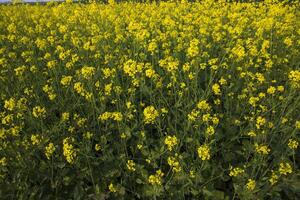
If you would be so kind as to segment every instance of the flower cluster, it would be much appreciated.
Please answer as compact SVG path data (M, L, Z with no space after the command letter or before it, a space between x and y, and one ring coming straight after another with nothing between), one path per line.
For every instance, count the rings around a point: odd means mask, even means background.
M148 179L148 182L153 185L161 185L162 183L162 178L164 175L164 174L161 170L157 170L155 174L154 175L150 175Z
M155 122L155 120L159 115L158 111L156 110L154 106L149 106L145 108L143 112L144 116L144 120L145 124L150 124Z

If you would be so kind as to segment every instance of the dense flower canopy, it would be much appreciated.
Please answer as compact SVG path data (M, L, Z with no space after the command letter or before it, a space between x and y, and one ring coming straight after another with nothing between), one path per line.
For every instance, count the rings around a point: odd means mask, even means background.
M296 199L299 193L300 87L300 9L298 4L271 3L227 3L223 1L140 3L115 3L111 0L109 4L50 3L46 5L0 5L0 195L7 199L74 199L145 199L149 198L168 199Z

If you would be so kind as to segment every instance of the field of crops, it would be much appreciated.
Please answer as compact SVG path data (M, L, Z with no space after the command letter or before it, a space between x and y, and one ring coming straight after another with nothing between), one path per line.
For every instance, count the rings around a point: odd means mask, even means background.
M41 5L0 5L0 199L204 199L208 200L235 199L247 200L258 199L300 199L300 153L299 149L300 133L300 4L266 3L225 3L205 0L200 3L175 2L163 3L141 3L77 4L68 3Z

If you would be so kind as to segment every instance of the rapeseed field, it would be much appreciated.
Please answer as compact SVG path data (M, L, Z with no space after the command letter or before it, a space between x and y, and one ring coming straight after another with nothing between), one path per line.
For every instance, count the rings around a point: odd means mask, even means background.
M206 0L198 2L117 3L110 0L108 4L96 3L50 3L43 5L10 4L0 5L0 199L210 199L214 200L229 199L251 200L256 199L300 199L300 150L300 4L273 1L245 3Z

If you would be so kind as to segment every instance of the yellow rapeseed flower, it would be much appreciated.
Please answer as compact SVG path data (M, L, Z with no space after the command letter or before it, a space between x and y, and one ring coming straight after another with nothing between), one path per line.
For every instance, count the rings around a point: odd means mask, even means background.
M297 141L293 139L289 139L288 143L288 147L291 149L297 149L297 148L299 145L298 141Z
M244 173L246 171L243 169L238 167L234 168L230 167L230 171L229 176L235 177L239 175Z
M264 144L258 145L256 142L255 145L254 144L256 152L260 154L267 155L269 154L270 150L270 148L266 145L262 145Z
M63 76L60 82L63 86L66 86L70 85L71 82L73 77L71 76Z
M208 145L204 144L205 145L200 145L202 146L198 147L198 150L197 150L199 158L204 161L205 160L209 160L211 156L210 153L210 149Z
M110 192L115 193L117 192L117 190L114 185L115 184L111 183L110 184L108 188Z
M208 104L206 100L200 100L197 104L197 108L204 111L205 110L210 110L211 109L211 105L210 107L209 102Z
M279 168L279 173L283 175L286 175L292 173L292 168L290 164L286 162L287 163L280 163Z
M165 138L164 143L166 144L169 151L173 151L172 150L174 147L175 146L178 144L178 140L176 136L175 135L173 136L169 136L169 135Z
M182 170L180 165L176 158L171 156L169 157L168 157L167 161L169 166L173 169L171 170L175 172L180 172Z
M156 110L154 106L149 106L145 108L143 112L144 116L144 120L145 124L149 124L154 123L156 119L159 115L158 111Z
M65 157L68 163L72 164L72 162L73 164L77 155L76 150L72 144L69 142L72 141L72 138L68 138L70 137L63 139L63 154Z
M45 108L40 106L37 106L33 108L32 113L35 118L42 118L46 116L46 110Z
M50 142L45 148L45 154L48 160L49 159L50 159L56 148L55 148L54 144Z
M128 160L126 165L128 170L131 171L135 171L136 170L135 167L136 164L135 163L133 160Z
M149 176L148 178L148 182L152 185L161 185L162 183L162 178L164 175L164 174L161 170L157 170L155 174Z
M10 100L5 100L4 104L4 108L5 108L10 111L11 111L15 108L16 104L15 99L13 98L8 99Z
M248 181L246 185L246 188L251 191L255 189L256 185L256 184L255 180L251 179L248 179Z
M213 83L212 90L215 95L221 95L221 92L220 85L216 83L214 85Z

